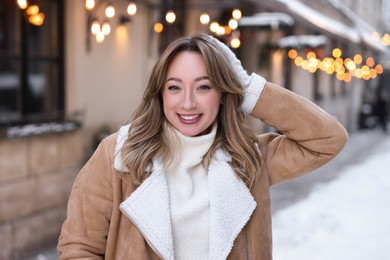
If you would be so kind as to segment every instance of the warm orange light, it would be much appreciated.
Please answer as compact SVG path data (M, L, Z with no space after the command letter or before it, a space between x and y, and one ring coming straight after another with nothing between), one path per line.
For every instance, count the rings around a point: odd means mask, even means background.
M375 65L375 61L373 57L368 57L366 61L366 64L371 67L373 67Z
M101 31L99 31L96 35L96 40L98 43L102 43L104 40L105 36L103 32Z
M111 27L108 21L105 21L102 26L101 30L105 36L109 34L110 34L111 30Z
M210 25L210 31L216 33L219 27L220 27L218 23L216 22L212 22Z
M154 27L154 31L157 33L161 33L163 30L163 24L160 22L156 22L158 23L155 23Z
M111 18L113 18L115 15L115 9L113 5L112 4L108 4L106 7L105 12L106 17Z
M209 23L210 21L210 16L206 13L202 13L200 16L199 21L200 19L201 24L205 24L204 25Z
M345 76L344 80L347 84L348 83L352 81L352 75L348 73L346 73Z
M370 69L370 74L371 78L375 79L377 77L377 73L375 69Z
M351 71L356 69L356 65L354 61L350 60L349 60L346 65L346 68Z
M85 8L89 11L93 10L93 9L95 6L95 1L93 0L86 0L85 3Z
M135 3L134 2L130 2L127 7L127 13L132 16L135 15L137 11L137 7Z
M166 14L165 18L168 23L174 23L176 19L176 14L173 12L175 11L169 10Z
M332 53L333 57L337 58L341 57L342 53L342 51L338 48L334 48L336 49L333 49Z
M308 70L309 65L309 61L307 60L303 60L301 65L303 69Z
M362 63L363 59L361 55L360 54L356 54L353 59L355 63L359 65L360 64Z
M232 31L232 29L228 26L224 26L225 33L223 34L228 35L230 35Z
M328 66L326 69L326 73L330 75L331 74L333 74L335 70L333 66Z
M356 69L355 72L355 77L359 78L359 79L363 77L363 73L362 69L358 68L360 69Z
M346 76L346 74L342 73L337 73L336 77L337 77L338 80L344 80Z
M37 13L39 14L30 15L28 19L30 23L36 26L41 26L43 24L45 16L43 13Z
M237 8L233 10L232 13L232 17L237 20L241 19L242 15L242 13L240 9Z
M34 15L38 14L39 12L39 7L36 5L32 5L28 7L26 11L26 14L31 16Z
M233 38L230 43L230 44L232 47L233 48L237 48L239 47L241 43L239 38Z
M294 62L297 66L301 66L303 61L303 58L299 56L295 58Z
M382 74L383 72L383 68L381 64L377 64L375 67L375 69L378 75Z
M238 24L237 20L233 19L230 19L228 23L229 26L231 30L234 30L238 28Z
M93 22L91 26L91 30L92 34L96 35L101 29L99 22L97 20L93 21Z
M316 58L316 56L315 52L311 51L309 53L308 51L307 58L308 59Z
M17 0L17 3L20 9L24 9L23 10L27 8L28 5L28 1L26 0Z
M298 52L294 49L292 49L288 51L288 56L290 59L294 59L298 56Z
M225 34L225 27L223 26L219 26L216 32L217 35L221 36Z

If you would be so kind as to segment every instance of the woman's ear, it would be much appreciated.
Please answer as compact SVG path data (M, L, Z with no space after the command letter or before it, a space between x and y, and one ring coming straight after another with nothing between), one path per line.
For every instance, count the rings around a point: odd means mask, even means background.
M222 106L225 102L226 94L222 94L220 103Z

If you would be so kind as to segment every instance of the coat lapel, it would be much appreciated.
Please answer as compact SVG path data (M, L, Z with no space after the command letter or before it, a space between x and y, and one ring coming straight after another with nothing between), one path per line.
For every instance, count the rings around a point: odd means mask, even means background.
M214 158L210 162L208 176L210 200L210 246L209 251L210 255L209 259L226 259L233 247L234 241L243 228L249 220L256 207L256 202L245 184L234 172L230 165L231 157L226 151L220 149L216 151ZM153 163L153 172L127 199L120 204L120 209L138 228L155 252L163 259L174 259L173 243L169 204L169 194L167 182L162 163L156 160ZM128 169L122 164L120 150L127 136L129 125L121 128L118 135L114 165L117 171L128 172Z
M138 228L148 243L159 256L163 259L174 259L173 242L170 217L168 188L162 165L158 162L154 162L153 171L150 177L145 180L127 199L120 204L120 209Z
M210 161L209 170L210 216L210 259L226 259L233 247L234 241L249 219L256 207L256 202L245 184L234 172L229 163L231 159L230 155L226 152L222 150L216 150L215 159Z

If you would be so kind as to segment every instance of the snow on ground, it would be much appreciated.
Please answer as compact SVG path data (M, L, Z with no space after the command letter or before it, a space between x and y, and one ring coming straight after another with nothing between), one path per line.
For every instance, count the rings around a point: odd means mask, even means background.
M367 155L366 159L357 164L348 167L343 170L338 178L331 182L318 187L305 199L276 213L273 217L274 260L390 260L390 138L386 138L373 155Z

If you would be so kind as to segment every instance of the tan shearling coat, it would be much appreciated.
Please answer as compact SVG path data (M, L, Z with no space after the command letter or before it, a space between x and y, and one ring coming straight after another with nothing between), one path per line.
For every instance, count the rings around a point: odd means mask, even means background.
M209 167L210 205L210 259L245 259L272 260L272 242L270 200L270 186L287 181L311 171L331 160L344 146L348 138L346 131L337 120L309 101L289 91L270 83L267 83L252 113L253 116L273 126L284 134L267 133L258 136L259 147L265 163L260 170L260 177L250 191L229 167L229 154L219 150ZM137 188L130 182L129 173L123 172L115 165L116 151L118 147L120 132L105 139L78 175L73 187L69 201L67 217L63 225L58 245L59 259L162 259L174 259L170 234L169 207L167 200L167 189L161 164L154 162L152 175Z

